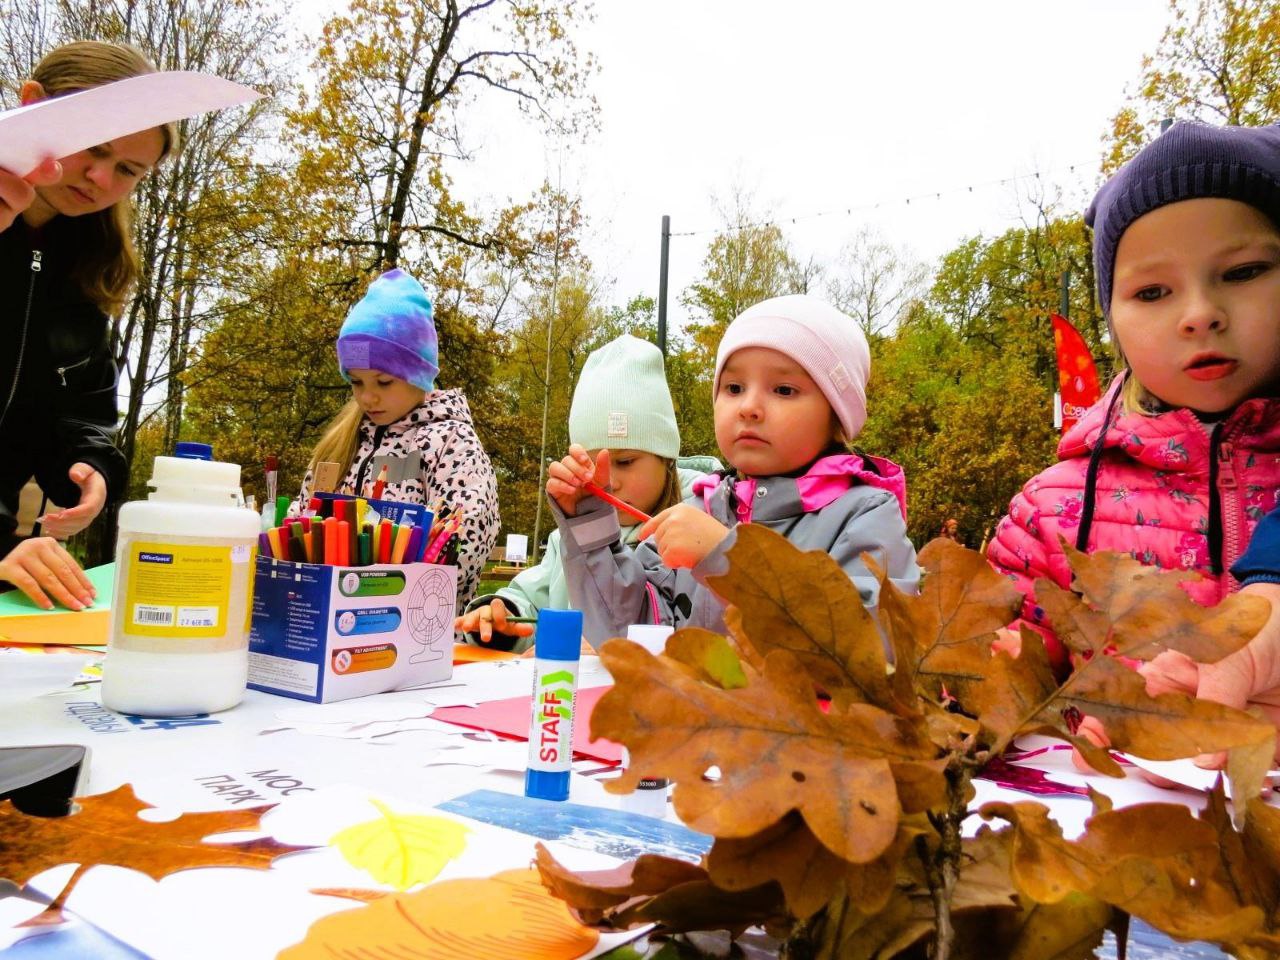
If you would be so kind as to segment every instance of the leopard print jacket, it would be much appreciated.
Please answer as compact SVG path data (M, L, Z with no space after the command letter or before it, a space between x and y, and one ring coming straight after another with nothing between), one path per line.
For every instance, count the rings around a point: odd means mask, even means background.
M387 464L389 477L382 499L429 505L439 497L453 510L464 510L464 519L458 532L459 558L458 612L462 612L474 595L481 570L499 534L500 520L497 487L493 467L474 429L469 404L459 389L429 392L421 404L395 423L379 427L366 418L362 423L357 451L337 492L354 493L375 482L382 464ZM299 513L310 500L313 475L308 470L291 513Z

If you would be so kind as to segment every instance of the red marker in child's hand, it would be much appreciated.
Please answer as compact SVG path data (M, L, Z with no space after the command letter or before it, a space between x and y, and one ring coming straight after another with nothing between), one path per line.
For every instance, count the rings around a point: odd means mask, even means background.
M590 481L584 481L582 485L583 490L628 513L643 523L649 521L651 517L639 509L606 491L598 485Z
M387 481L388 471L385 462L381 468L373 487L373 499L378 500L382 498L383 492Z

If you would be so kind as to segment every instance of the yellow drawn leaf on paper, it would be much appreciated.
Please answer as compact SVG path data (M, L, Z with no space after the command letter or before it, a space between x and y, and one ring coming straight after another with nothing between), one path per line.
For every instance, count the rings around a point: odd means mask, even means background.
M446 880L407 894L392 894L363 907L326 916L312 924L303 941L279 953L278 960L331 960L336 957L412 957L416 960L510 960L572 960L596 947L599 933L574 921L567 905L544 888L536 870L522 869L502 872L490 878Z
M329 844L337 847L349 863L368 872L375 880L405 890L415 885L432 881L449 862L465 850L467 827L444 817L395 813L376 800L370 800L383 817L344 829L332 837Z

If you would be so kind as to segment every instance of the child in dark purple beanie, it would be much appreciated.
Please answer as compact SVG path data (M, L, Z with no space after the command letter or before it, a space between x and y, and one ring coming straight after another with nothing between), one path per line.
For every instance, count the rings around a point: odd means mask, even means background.
M331 422L316 447L293 512L304 509L312 493L314 471L320 462L337 463L342 480L336 491L365 496L385 466L388 478L382 499L432 505L439 500L463 517L457 536L459 555L458 610L465 609L477 586L479 574L497 538L500 525L496 481L492 465L475 432L468 404L461 391L434 388L439 369L438 346L432 304L420 283L403 271L396 268L377 278L344 320L336 345L339 370L352 387L352 398Z
M1027 594L1023 618L1042 631L1057 669L1069 669L1065 653L1034 599L1033 582L1044 575L1066 588L1071 577L1059 537L1083 550L1124 551L1153 566L1201 573L1181 586L1199 603L1213 605L1239 586L1229 572L1247 547L1257 522L1276 507L1280 484L1280 130L1280 126L1249 128L1178 123L1141 151L1101 188L1085 217L1093 229L1097 284L1114 347L1123 368L1105 395L1059 443L1059 462L1028 482L998 526L988 556L997 569L1009 574Z

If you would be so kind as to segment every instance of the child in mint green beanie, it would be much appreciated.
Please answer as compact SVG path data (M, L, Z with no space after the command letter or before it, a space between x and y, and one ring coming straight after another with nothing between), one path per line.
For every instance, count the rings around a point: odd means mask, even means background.
M595 454L604 449L610 453L612 493L649 515L682 501L690 493L693 482L721 465L712 457L679 459L680 439L661 352L651 343L626 334L593 351L587 358L573 396L569 418L569 439ZM525 650L532 644L533 625L507 623L507 615L534 616L541 607L567 608L568 592L560 562L559 531L551 533L544 556L538 565L522 572L496 594L476 597L455 625L471 642L499 649ZM618 516L625 538L633 538L639 527L635 519L619 509Z

